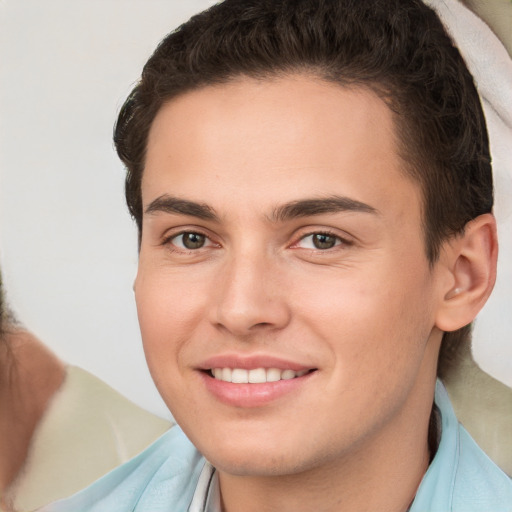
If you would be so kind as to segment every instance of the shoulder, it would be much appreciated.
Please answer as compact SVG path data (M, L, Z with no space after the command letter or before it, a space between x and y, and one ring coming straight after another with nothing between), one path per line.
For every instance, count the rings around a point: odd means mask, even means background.
M115 469L85 489L67 499L59 501L42 508L39 512L98 512L107 510L111 512L121 512L150 510L154 512L186 509L192 498L200 473L205 461L178 426L174 426L139 455Z

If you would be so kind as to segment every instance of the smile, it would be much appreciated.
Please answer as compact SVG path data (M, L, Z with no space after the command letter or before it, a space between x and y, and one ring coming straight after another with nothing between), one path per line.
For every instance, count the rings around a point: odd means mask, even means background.
M277 382L283 380L288 380L303 376L311 370L306 370L296 371L289 369L282 370L278 368L258 368L254 369L232 368L226 367L224 368L212 368L210 371L211 376L220 381L239 384L261 384L269 382Z

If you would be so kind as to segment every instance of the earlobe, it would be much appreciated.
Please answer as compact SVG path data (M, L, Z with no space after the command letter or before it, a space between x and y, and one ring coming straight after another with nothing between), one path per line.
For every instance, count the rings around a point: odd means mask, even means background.
M491 214L484 214L468 223L463 234L454 238L445 244L444 251L442 256L444 268L450 278L445 280L445 288L441 290L441 299L436 318L436 326L443 331L454 331L472 322L487 300L494 286L496 275L497 256L498 248L495 217Z

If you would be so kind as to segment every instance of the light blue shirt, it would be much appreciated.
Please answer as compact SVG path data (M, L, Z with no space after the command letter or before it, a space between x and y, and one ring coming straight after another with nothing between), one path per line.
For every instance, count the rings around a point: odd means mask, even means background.
M69 498L41 508L41 512L215 512L218 508L218 486L214 471L186 437L179 427L174 427L136 457L112 471L85 489ZM443 384L437 383L435 399L441 415L441 438L438 450L420 485L409 512L512 512L512 480L495 465L475 443L464 428L458 423Z

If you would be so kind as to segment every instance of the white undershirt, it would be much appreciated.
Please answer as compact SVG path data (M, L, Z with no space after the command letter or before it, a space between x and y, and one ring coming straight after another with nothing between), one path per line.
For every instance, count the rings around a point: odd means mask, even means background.
M221 512L220 492L218 479L218 475L213 466L208 462L206 462L201 472L188 512Z

